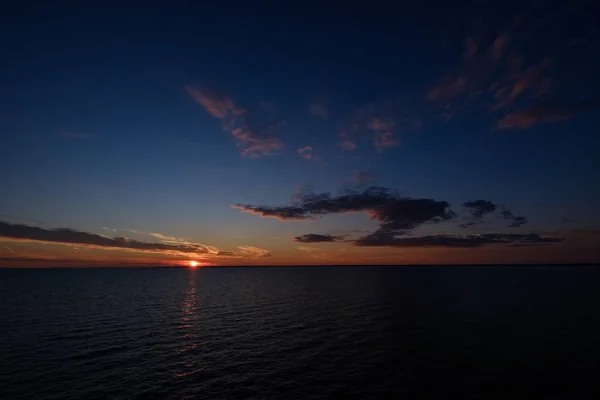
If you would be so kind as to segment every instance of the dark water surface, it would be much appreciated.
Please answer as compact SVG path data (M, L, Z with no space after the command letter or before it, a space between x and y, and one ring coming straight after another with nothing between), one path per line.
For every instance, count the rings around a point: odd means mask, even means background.
M131 269L0 270L0 399L194 399L263 399L391 398L418 399L555 399L600 398L600 275L600 267L386 267Z

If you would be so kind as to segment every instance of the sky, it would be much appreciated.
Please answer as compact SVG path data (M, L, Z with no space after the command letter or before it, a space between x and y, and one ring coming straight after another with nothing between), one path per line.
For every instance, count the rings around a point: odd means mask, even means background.
M483 1L346 4L317 3L294 7L272 2L194 4L178 1L141 7L123 2L118 6L71 2L17 2L0 17L4 32L0 101L0 267L190 265L286 265L563 263L600 262L600 124L597 117L600 110L600 15L593 1Z

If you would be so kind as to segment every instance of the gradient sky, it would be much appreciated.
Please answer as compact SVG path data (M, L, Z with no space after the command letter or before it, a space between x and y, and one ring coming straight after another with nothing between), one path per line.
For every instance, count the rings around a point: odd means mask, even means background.
M0 266L112 265L184 265L191 260L217 265L490 263L600 262L600 124L597 119L600 103L600 25L595 1L530 1L422 1L400 5L344 6L319 4L290 8L277 3L242 2L225 6L174 2L160 7L95 6L73 2L18 2L0 17L4 32L0 103Z

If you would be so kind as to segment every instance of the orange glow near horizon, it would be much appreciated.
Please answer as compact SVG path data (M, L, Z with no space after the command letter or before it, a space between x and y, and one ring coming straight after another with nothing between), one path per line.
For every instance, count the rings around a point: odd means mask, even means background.
M189 262L189 266L192 268L194 268L198 266L200 264L196 261L193 261L193 260Z

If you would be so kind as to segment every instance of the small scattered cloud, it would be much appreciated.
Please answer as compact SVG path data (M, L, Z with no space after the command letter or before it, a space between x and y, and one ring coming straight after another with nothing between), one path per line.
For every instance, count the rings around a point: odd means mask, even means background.
M377 179L376 175L372 173L364 171L358 171L355 175L350 178L350 180L359 186L363 186L367 184L370 184L376 181Z
M527 218L523 216L515 216L510 210L506 209L505 209L500 212L501 217L505 219L510 221L510 223L508 227L513 228L521 227L523 225L527 223Z
M251 158L256 158L267 155L277 154L284 147L277 134L285 122L281 119L273 116L273 107L259 107L261 112L250 113L246 108L236 105L229 96L199 88L188 86L186 92L211 115L223 121L223 128L231 131L233 137L237 140L238 146L242 148L241 155Z
M498 205L490 201L482 199L464 202L463 207L467 209L469 215L463 218L466 221L458 226L462 228L472 228L484 223L484 218L488 215L492 215L506 220L510 220L510 224L508 227L512 228L519 227L527 223L527 219L522 216L516 216L503 205Z
M329 234L307 234L303 235L294 237L294 241L302 243L310 243L331 242L338 242L344 240L345 236L336 236Z
M356 148L356 144L352 141L348 140L345 140L341 142L340 141L339 146L345 151L351 151L355 149Z
M205 89L202 90L188 85L185 89L190 96L199 104L204 107L206 111L214 117L220 119L225 119L230 117L233 115L238 115L243 112L243 109L236 107L232 99L222 93L218 93L214 91L209 91Z
M356 146L356 137L366 135L372 137L375 148L380 150L397 145L398 141L395 136L396 122L396 116L397 112L394 106L391 102L385 102L381 103L374 103L359 109L344 123L339 135L343 140L340 144L342 149L348 151L353 150Z
M305 146L298 149L298 153L300 156L301 157L306 159L309 160L312 158L312 152L313 148L310 146Z
M477 218L481 218L485 215L491 213L495 211L497 207L495 204L490 201L481 199L479 200L464 202L463 206L469 210L473 216Z
M394 130L396 127L396 123L395 119L391 118L385 118L373 117L367 124L367 128L375 132L374 140L374 144L376 149L381 150L398 145L398 141L395 135Z
M328 119L328 113L327 108L324 102L314 102L310 104L310 111L313 115L318 116L324 119Z

